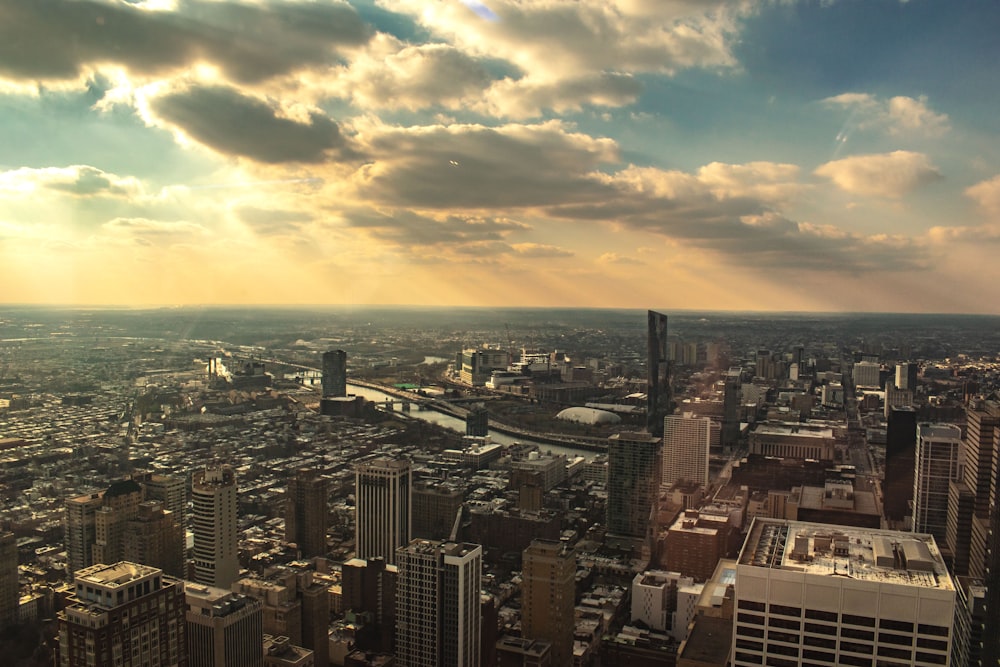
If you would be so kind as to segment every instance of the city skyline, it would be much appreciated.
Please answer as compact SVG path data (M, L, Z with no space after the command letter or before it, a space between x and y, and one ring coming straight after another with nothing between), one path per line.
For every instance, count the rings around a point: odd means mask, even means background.
M1000 235L1000 98L991 69L1000 52L991 30L1000 13L996 3L872 2L490 1L210 2L188 0L0 2L0 258L5 302L82 305L289 304L520 305L762 311L998 313L990 288L1000 277L992 258Z

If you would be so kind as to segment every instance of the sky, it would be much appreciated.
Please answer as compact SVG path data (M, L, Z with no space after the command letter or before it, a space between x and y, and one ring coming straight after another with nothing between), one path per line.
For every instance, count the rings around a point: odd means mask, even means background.
M356 304L645 308L711 310L1000 313L1000 39L1000 3L990 0L380 0L0 0L0 302L79 305Z

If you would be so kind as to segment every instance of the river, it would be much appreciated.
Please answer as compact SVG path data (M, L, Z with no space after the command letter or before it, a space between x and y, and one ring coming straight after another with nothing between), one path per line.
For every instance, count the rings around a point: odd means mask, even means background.
M537 444L542 452L550 452L554 454L564 454L569 457L584 456L587 460L591 460L596 456L596 452L539 442L527 437L516 437L490 429L489 434L493 442L506 445L518 442L524 443ZM419 410L415 406L410 412L406 413L409 417L435 423L461 433L465 433L465 422L458 418L433 410ZM394 398L380 391L348 383L348 393L362 396L367 400L380 403Z

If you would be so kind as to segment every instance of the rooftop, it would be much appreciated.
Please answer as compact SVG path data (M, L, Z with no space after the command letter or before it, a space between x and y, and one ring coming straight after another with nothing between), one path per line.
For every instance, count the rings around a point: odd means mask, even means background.
M837 526L825 524L756 518L739 557L739 565L801 572L821 576L837 576L855 579L944 590L954 590L954 584L947 571L939 550L932 536L927 534Z
M97 564L77 571L75 576L76 582L83 582L110 588L118 587L161 572L158 568L126 561L122 561L111 565Z

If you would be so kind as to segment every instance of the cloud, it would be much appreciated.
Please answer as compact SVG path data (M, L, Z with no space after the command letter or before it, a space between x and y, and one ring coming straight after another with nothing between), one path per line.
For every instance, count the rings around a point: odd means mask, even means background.
M308 211L303 211L269 208L247 205L242 205L235 208L234 212L239 219L252 228L255 233L268 235L294 232L298 232L304 223L310 222L316 217Z
M535 258L547 258L570 257L575 256L574 252L553 245L533 243L520 243L516 244L512 244L511 248L516 255L520 257Z
M865 93L844 93L822 101L829 106L844 108L852 111L856 117L854 121L859 128L873 128L883 130L894 136L917 133L932 136L941 136L951 128L947 114L934 112L928 107L926 95L915 98L904 96L897 96L887 99L880 99L873 95Z
M16 195L26 196L37 194L38 190L48 190L79 197L130 197L142 194L142 187L137 178L117 176L88 165L72 165L67 167L21 168L0 173L0 192L7 196Z
M619 255L618 253L610 252L601 254L597 259L598 263L609 264L634 265L645 264L641 261L627 256Z
M334 96L351 98L355 104L363 108L416 110L436 106L452 109L463 108L464 100L472 96L481 96L483 90L489 86L492 77L479 60L452 46L439 43L407 45L388 35L380 34L371 43L366 51L357 55L349 66L312 80L306 78L307 85L312 89L312 94L320 98Z
M383 211L371 209L358 208L346 211L342 215L345 224L351 227L367 230L380 240L404 247L450 246L454 248L462 245L489 243L501 241L513 233L529 230L527 225L507 218L454 215L434 217L407 210Z
M971 198L982 208L987 211L994 213L1000 213L1000 174L992 178L969 187L965 191L965 195Z
M630 74L614 72L602 72L561 78L557 80L538 80L528 77L516 79L508 78L495 82L486 90L482 100L472 108L490 115L509 118L520 119L540 116L546 109L561 113L580 110L586 105L609 107L625 106L637 100L642 88L638 80Z
M391 10L409 13L431 31L472 54L500 58L511 62L526 74L548 80L610 71L671 73L691 67L732 68L737 64L730 47L737 31L732 15L740 8L732 6L727 10L719 3L660 2L657 11L630 0L580 0L570 3L546 0L527 3L514 0L492 0L489 5L497 20L487 21L464 4L457 2L440 2L429 5L422 0L382 0L382 4Z
M187 241L194 237L208 236L208 232L202 225L186 221L165 221L142 218L116 218L107 222L101 226L102 231L112 239L148 246L157 245L164 243L178 243Z
M154 93L147 101L149 111L158 119L198 142L220 153L245 157L264 163L300 162L313 163L354 156L336 122L319 110L299 110L298 117L289 117L288 111L276 103L244 94L235 88L195 84L163 93Z
M437 208L459 207L469 209L518 208L574 202L596 201L613 192L592 174L600 165L617 161L617 145L612 141L573 132L565 124L555 121L533 125L511 124L494 127L467 125L400 127L373 122L354 125L360 149L373 160L355 174L353 182L360 198L396 207Z
M193 0L177 0L171 9L155 9L151 5L109 0L2 0L0 7L0 77L35 80L77 79L92 67L110 64L123 67L135 75L160 76L206 62L218 68L230 79L244 83L260 81L310 66L334 64L342 48L358 46L370 39L370 30L350 5L337 1L321 3L294 1L267 4L252 2Z
M853 156L825 163L815 170L815 174L829 179L838 187L848 193L889 198L899 198L919 188L942 179L942 175L925 154L907 151L895 151L890 153Z

